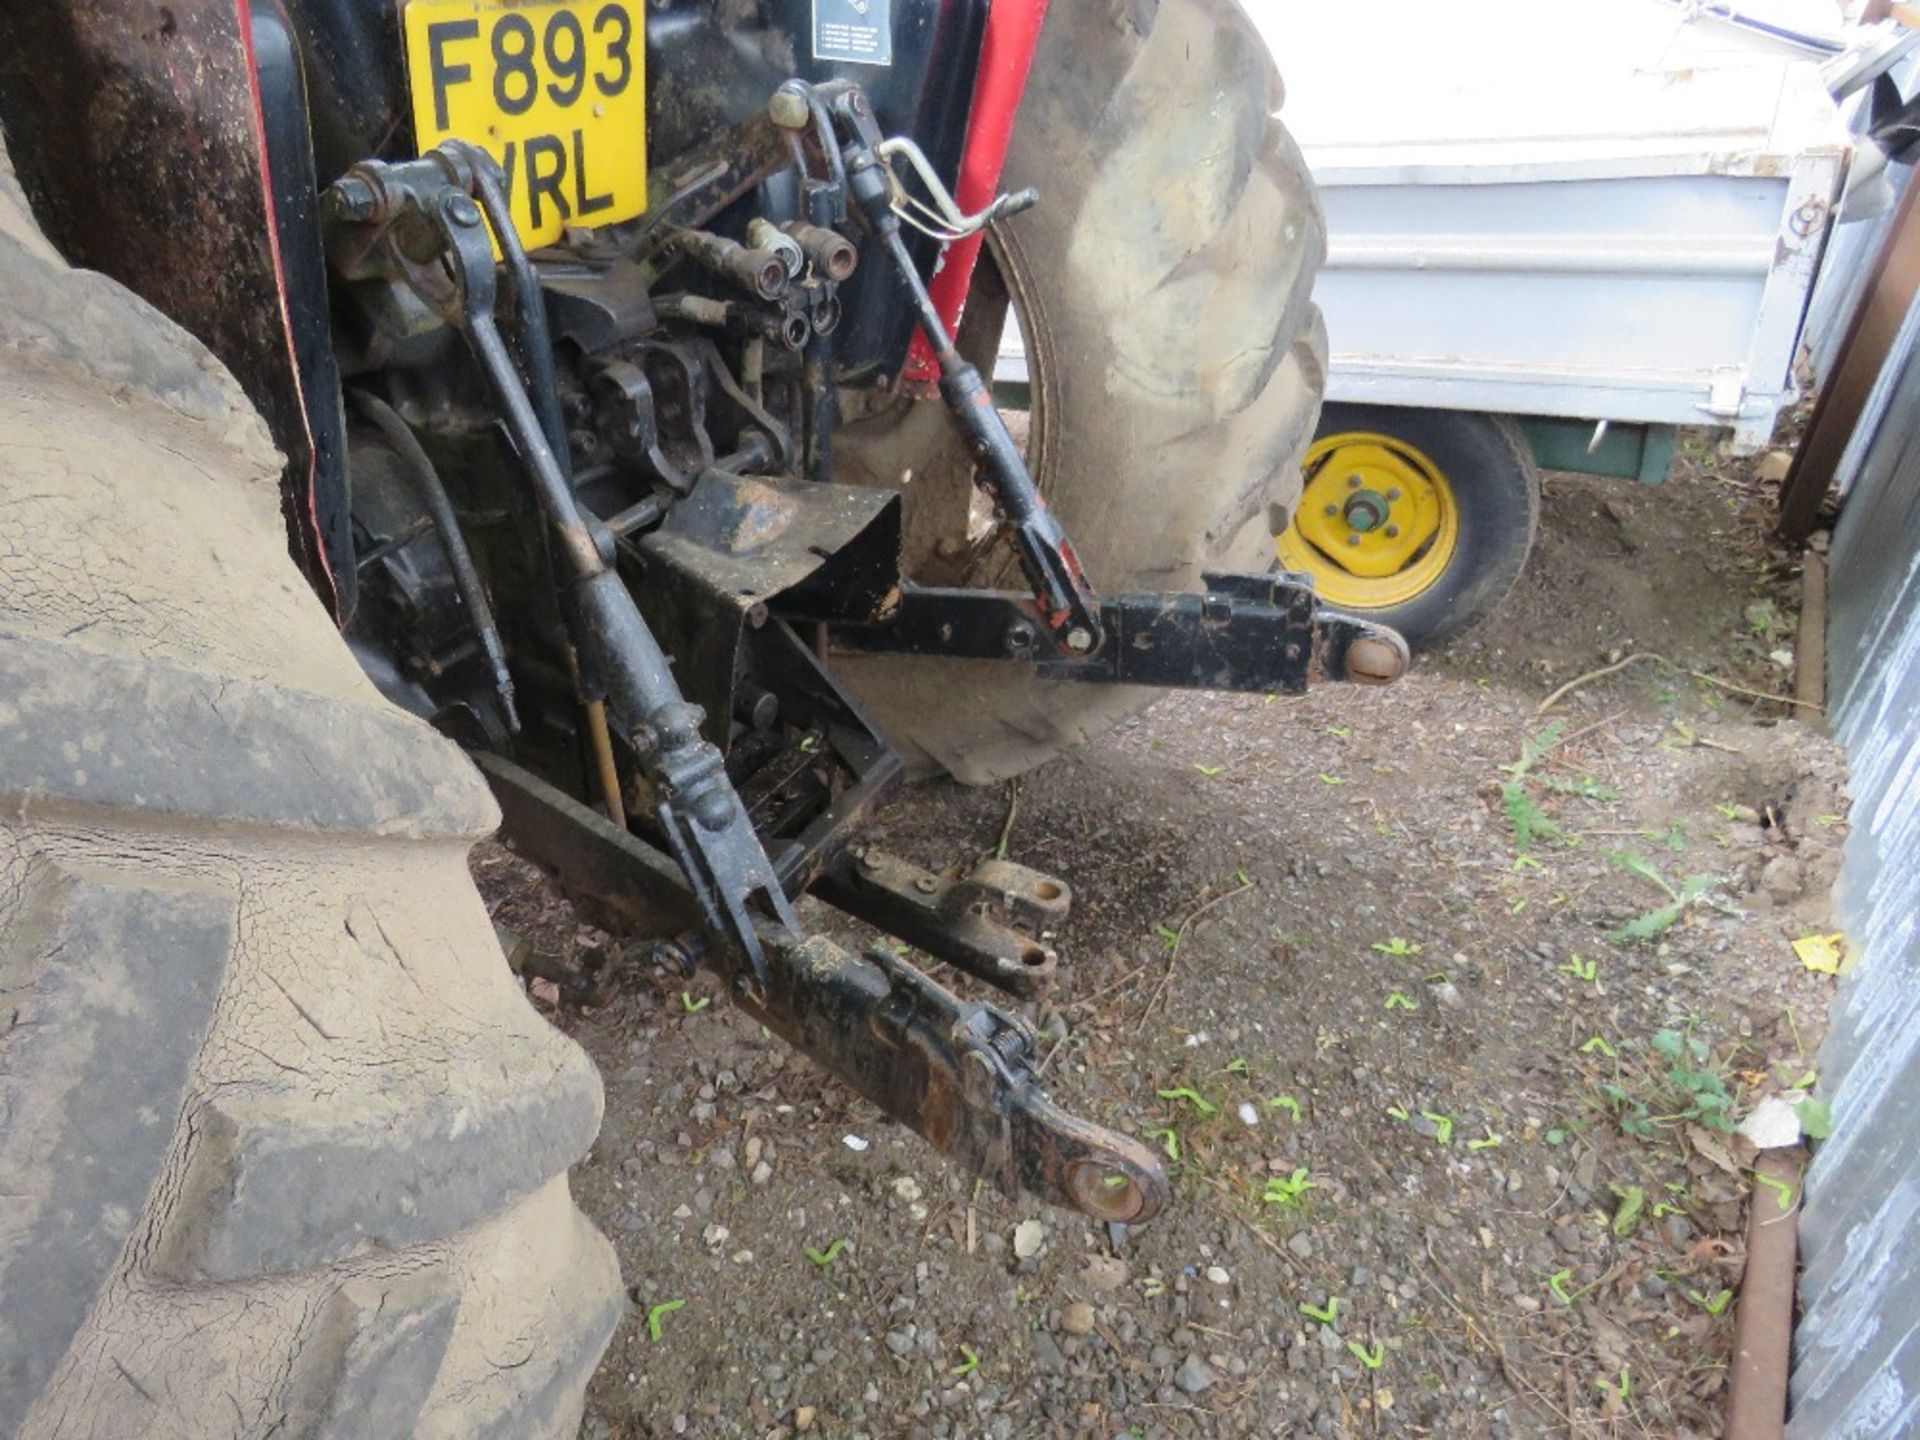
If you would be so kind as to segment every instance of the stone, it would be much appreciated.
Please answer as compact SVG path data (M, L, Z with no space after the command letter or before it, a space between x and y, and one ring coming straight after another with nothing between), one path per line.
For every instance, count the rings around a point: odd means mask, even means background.
M797 1432L804 1433L811 1431L815 1422L817 1411L816 1407L809 1405L804 1405L796 1408L793 1415L794 1425Z
M1069 1304L1062 1309L1059 1328L1066 1334L1077 1336L1085 1336L1093 1330L1095 1322L1095 1313L1092 1305L1084 1301L1076 1301Z
M1110 1294L1122 1287L1129 1277L1129 1267L1126 1261L1116 1257L1095 1255L1086 1258L1079 1277L1081 1284L1088 1290L1097 1294Z
M1032 1355L1035 1366L1047 1372L1057 1373L1065 1368L1066 1358L1058 1343L1045 1330L1034 1333L1032 1344Z
M1038 1254L1044 1246L1047 1233L1044 1223L1036 1219L1028 1219L1020 1222L1015 1228L1013 1234L1013 1247L1015 1256L1020 1259L1028 1259Z
M911 1354L914 1346L914 1334L907 1330L899 1330L888 1333L885 1337L885 1345L895 1355L903 1358Z
M1190 1354L1174 1372L1174 1384L1182 1391L1190 1395L1202 1393L1213 1385L1214 1377L1211 1370L1197 1354Z
M1805 892L1806 882L1804 869L1798 860L1789 855L1776 855L1766 862L1760 873L1759 886L1768 898L1777 904L1785 904L1797 899Z

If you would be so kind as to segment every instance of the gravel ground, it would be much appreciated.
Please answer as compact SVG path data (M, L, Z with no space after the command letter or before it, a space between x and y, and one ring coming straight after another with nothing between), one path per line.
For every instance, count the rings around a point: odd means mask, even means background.
M1739 692L1789 688L1796 576L1765 544L1758 484L1695 450L1666 489L1550 477L1537 562L1495 621L1387 692L1331 687L1298 701L1183 694L1012 789L917 788L883 813L873 839L930 867L966 866L1008 833L1008 856L1061 874L1077 892L1058 991L1037 1007L1056 1099L1165 1148L1176 1183L1171 1213L1124 1236L976 1184L764 1033L710 984L632 973L605 1006L555 1015L600 1061L609 1101L602 1140L574 1177L582 1203L618 1244L634 1303L591 1392L587 1436L762 1436L1717 1435L1753 1152L1719 1126L1809 1075L1832 982L1800 966L1788 942L1823 926L1845 820L1839 754L1779 706ZM606 944L507 851L485 846L475 864L501 924L563 964ZM1651 650L1673 663L1634 662L1537 713L1552 690L1629 652ZM856 944L859 930L809 904L808 920Z

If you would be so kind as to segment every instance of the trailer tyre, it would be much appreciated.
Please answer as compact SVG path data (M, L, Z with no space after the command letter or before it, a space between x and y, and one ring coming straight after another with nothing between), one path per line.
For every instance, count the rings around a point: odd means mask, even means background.
M1233 0L1163 0L1156 5L1053 5L1048 14L1014 132L1001 189L1037 188L1041 204L995 229L963 316L959 346L984 372L991 366L1008 297L1018 316L1035 378L1026 458L1040 489L1058 513L1100 591L1194 589L1204 568L1260 572L1269 562L1273 519L1289 514L1324 382L1325 334L1309 291L1325 248L1321 213L1301 157L1275 119L1281 87L1265 45ZM911 763L977 784L1017 774L1064 751L1151 701L1154 690L1042 682L1012 663L836 657L835 667ZM907 401L843 429L842 478L901 487L907 510L906 573L922 582L1025 588L1004 544L987 543L977 510L969 529L970 463L938 401Z
M233 379L197 342L113 282L66 266L36 230L0 149L0 730L0 1417L0 1436L53 1437L570 1437L577 1431L584 1387L624 1306L614 1254L570 1201L566 1171L595 1139L601 1084L583 1052L537 1016L507 970L465 860L498 813L475 770L448 741L380 699L288 558L278 456Z
M1523 432L1511 418L1472 413L1332 403L1325 407L1304 467L1304 486L1293 524L1275 540L1279 566L1311 576L1324 603L1397 628L1415 650L1434 647L1480 621L1502 603L1523 569L1538 532L1540 478Z

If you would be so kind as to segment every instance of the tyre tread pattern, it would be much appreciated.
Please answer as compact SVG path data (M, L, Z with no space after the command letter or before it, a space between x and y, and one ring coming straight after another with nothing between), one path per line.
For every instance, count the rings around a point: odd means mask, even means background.
M288 558L276 456L236 384L198 344L117 285L64 266L37 233L0 152L0 578L0 1174L0 1435L50 1437L557 1436L573 1433L587 1380L624 1307L613 1251L571 1203L565 1173L597 1133L602 1091L586 1056L534 1013L506 966L466 866L467 849L498 817L482 780L454 746L380 700Z

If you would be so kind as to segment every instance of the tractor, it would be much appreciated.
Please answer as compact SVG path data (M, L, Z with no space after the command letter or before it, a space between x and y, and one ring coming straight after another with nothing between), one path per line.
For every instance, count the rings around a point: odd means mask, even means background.
M495 827L623 942L622 963L714 970L743 1009L970 1172L1116 1224L1148 1221L1169 1195L1152 1150L1051 1100L1019 1004L1049 983L1072 895L1067 879L1003 860L936 876L862 837L873 808L916 774L987 784L1042 763L1172 687L1293 694L1315 681L1391 682L1408 663L1392 629L1318 605L1309 581L1274 566L1319 406L1326 341L1309 292L1324 240L1312 186L1282 129L1271 59L1231 0L344 0L44 0L0 15L0 991L0 1435L52 1436L567 1436L624 1299L611 1249L570 1201L566 1171L595 1140L602 1092L586 1055L538 1016L504 961L466 856ZM885 945L854 954L801 921L808 894L1010 997L969 1001ZM1026 339L1031 395L1016 415L995 405L991 370L1010 314Z

